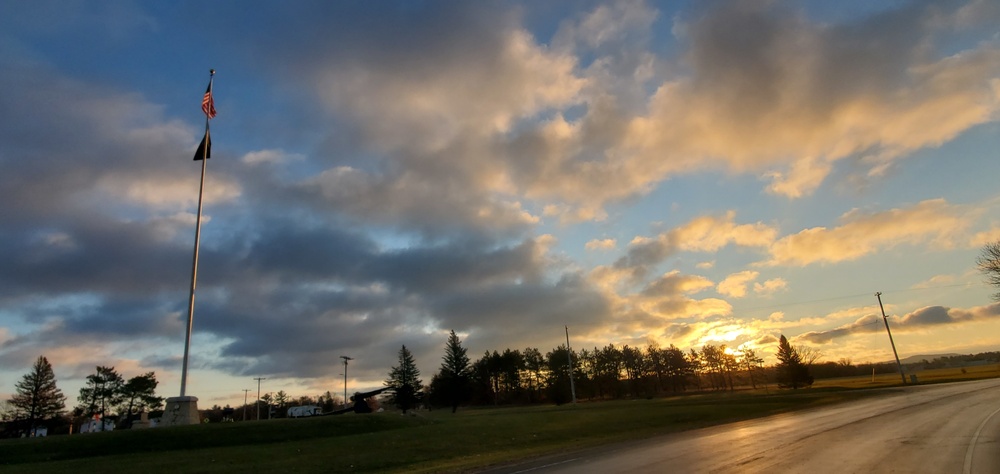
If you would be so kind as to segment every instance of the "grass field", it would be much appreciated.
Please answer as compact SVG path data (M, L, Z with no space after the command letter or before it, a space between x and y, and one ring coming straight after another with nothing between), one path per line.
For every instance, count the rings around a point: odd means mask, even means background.
M0 466L5 473L102 471L136 470L144 473L175 472L408 472L462 471L562 450L579 449L834 403L882 393L858 388L899 385L899 375L877 377L874 385L869 377L821 381L809 390L745 391L691 395L663 399L615 401L572 405L460 410L456 415L445 409L405 416L396 412L204 425L30 439L0 440ZM920 382L1000 376L1000 365L969 368L964 374L957 369L917 372Z
M1000 377L1000 364L988 364L990 365L973 366L962 368L949 368L909 371L903 371L909 384L910 375L916 375L918 383L942 383L978 379ZM902 382L900 374L898 372L889 374L878 374L874 377L858 377L825 379L816 381L813 388L836 387L853 389L898 386Z

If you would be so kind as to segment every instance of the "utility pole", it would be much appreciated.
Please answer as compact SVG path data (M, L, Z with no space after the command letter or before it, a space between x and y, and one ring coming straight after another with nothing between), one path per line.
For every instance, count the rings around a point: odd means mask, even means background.
M344 372L344 407L348 406L347 389L347 375L348 361L353 359L352 357L344 356L339 356L343 359L344 367L345 365Z
M266 378L262 378L258 377L253 379L257 381L258 386L256 406L256 418L258 422L260 419L259 415L260 409L260 384L262 380L266 380Z
M895 358L899 372L901 376L902 381L904 385L907 383L893 340L884 309L880 296L881 296L881 292L876 292L875 294L878 300L883 318L884 323L888 334Z
M571 388L572 403L576 404L577 402L575 390L575 386L573 376L574 366L573 368L572 353L570 346L569 335L568 330L568 326L564 326L566 335L567 356L569 368L569 376Z
M245 398L243 410L243 416L242 420L246 422L246 418L247 398L248 392L251 390L247 389L242 389L245 393Z

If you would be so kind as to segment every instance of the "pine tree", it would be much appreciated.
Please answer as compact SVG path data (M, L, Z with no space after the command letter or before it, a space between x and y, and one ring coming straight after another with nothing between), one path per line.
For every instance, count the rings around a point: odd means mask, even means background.
M58 416L64 410L66 398L57 387L55 377L50 362L43 356L39 356L29 373L24 375L21 381L16 384L16 392L9 401L19 415L25 417L32 433L40 421Z
M85 386L81 388L78 400L81 404L74 410L79 414L87 417L99 413L103 421L108 411L112 410L121 403L121 389L124 384L122 376L115 371L113 367L97 366L95 374L87 376ZM104 425L102 420L102 430Z
M471 368L470 360L467 354L467 350L461 345L461 341L452 329L447 342L445 353L438 377L440 382L438 386L443 390L443 398L452 408L453 413L457 412L457 407L468 399L469 393L468 385Z
M813 378L809 373L808 366L802 362L801 354L788 342L784 335L780 335L777 357L779 361L778 368L778 381L781 386L797 389L801 386L806 387L811 386L813 382Z
M393 390L394 394L391 401L405 413L410 409L416 407L420 399L420 390L422 386L422 381L418 378L420 374L416 366L414 358L404 344L398 354L399 364L390 370L389 378L385 381L385 385Z
M130 427L132 422L131 417L134 412L142 413L142 412L159 408L163 402L163 398L155 395L155 390L158 384L154 372L150 372L129 379L121 388L122 405L125 407L124 412L126 419L126 427Z

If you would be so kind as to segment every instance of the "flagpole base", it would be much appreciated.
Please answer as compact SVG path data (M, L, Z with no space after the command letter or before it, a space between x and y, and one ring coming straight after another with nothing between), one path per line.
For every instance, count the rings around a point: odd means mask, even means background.
M197 405L198 398L193 396L182 396L180 397L171 397L166 399L164 412L158 425L162 427L200 424L200 417Z

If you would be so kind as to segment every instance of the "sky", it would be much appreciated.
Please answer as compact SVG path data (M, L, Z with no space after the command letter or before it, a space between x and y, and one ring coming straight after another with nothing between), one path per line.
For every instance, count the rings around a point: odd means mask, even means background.
M213 151L208 163L187 394L199 397L199 406L242 404L245 393L284 391L292 396L343 393L345 355L349 391L380 387L403 344L413 353L426 383L440 366L448 331L455 330L474 360L487 351L533 347L549 352L570 338L575 349L615 345L750 348L773 362L779 335L832 361L892 361L876 291L881 297L899 356L1000 351L1000 306L974 264L983 244L1000 239L1000 3L993 1L455 1L0 1L0 314L0 396L6 399L37 357L46 355L71 406L95 366L112 366L127 378L154 370L163 396L179 395L201 167L192 157L206 127L200 102L214 68Z

